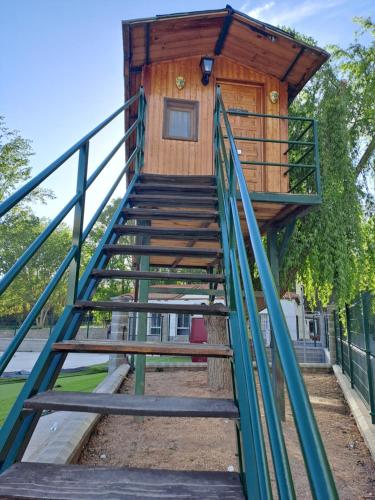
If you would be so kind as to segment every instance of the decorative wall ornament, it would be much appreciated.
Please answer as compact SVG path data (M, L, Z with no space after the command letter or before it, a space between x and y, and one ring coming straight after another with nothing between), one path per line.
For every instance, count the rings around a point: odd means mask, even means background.
M182 90L185 86L185 78L182 76L177 76L176 79L176 85L179 90Z
M270 101L274 104L276 104L279 100L279 92L274 90L272 91L271 91L269 95Z

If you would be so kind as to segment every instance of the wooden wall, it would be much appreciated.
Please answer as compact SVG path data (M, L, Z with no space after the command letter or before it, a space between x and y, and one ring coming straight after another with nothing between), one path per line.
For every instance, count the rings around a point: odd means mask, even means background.
M200 57L175 60L149 65L144 72L144 83L146 95L148 101L145 149L145 160L144 169L145 173L173 174L178 175L211 175L213 171L213 135L214 84L212 80L208 86L203 86L201 82L201 72L199 67ZM199 101L198 142L163 139L162 134L164 97ZM176 85L176 76L183 76L186 81L184 89L179 90Z
M259 85L263 88L261 108L266 114L287 114L287 85L274 77L255 71L249 67L237 63L223 56L215 57L214 74L207 86L201 84L200 56L152 64L143 68L143 82L148 102L148 111L146 132L144 172L149 173L191 175L209 175L213 173L213 119L215 84L221 82L246 83ZM198 142L193 142L162 139L163 110L163 97L177 98L200 101ZM275 192L288 192L288 177L283 175L285 167L262 167L262 191ZM287 139L288 129L286 121L271 119L263 119L263 137L277 139ZM287 147L274 144L264 144L263 149L263 161L282 163L287 161L287 156L283 154ZM269 98L269 93L274 90L279 91L280 101L274 105ZM175 82L176 76L183 76L186 81L184 89L178 90Z

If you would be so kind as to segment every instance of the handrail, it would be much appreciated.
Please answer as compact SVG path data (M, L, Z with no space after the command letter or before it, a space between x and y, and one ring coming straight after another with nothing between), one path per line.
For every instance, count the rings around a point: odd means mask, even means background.
M283 168L282 176L287 176L292 172L291 180L293 183L288 192L292 192L306 181L305 191L308 191L311 195L312 182L308 180L313 176L316 193L320 197L321 191L319 165L319 153L317 143L318 137L316 120L307 117L283 115L277 115L252 112L239 109L230 109L226 111L227 115L250 117L278 120L283 120L289 123L294 121L303 124L307 122L307 126L303 126L303 129L295 139L284 139L264 137L234 136L232 135L232 139L237 142L251 142L261 144L276 144L285 145L286 149L280 153L285 156L293 149L301 149L298 158L288 161L287 157L282 161L262 161L264 159L240 161L244 169L249 168L248 166L265 167L272 167ZM312 129L310 136L303 140L300 140ZM228 135L222 133L222 138L228 140ZM307 158L307 163L301 162Z
M260 331L250 271L242 234L240 219L237 206L237 186L244 213L252 250L258 270L284 375L287 383L288 391L312 492L315 498L333 499L338 497L333 478L295 355L290 336L263 244L229 121L221 95L220 86L217 87L215 129L216 133L215 148L215 159L217 171L219 197L226 206L227 217L222 219L226 225L225 234L229 234L230 258L232 265L230 276L232 283L228 283L226 288L243 286L245 294L245 302L253 341L261 388L266 408L265 415L269 431L269 436L279 493L282 498L293 498L294 494L279 421L275 414L275 400L270 391L268 368L265 360L263 339ZM223 150L224 144L220 121L223 116L225 132L229 142L228 152ZM237 311L242 309L241 296L229 306L235 307ZM233 265L238 265L241 275L241 283L233 273ZM219 168L225 155L227 159L224 169Z
M108 118L94 129L59 158L54 164L58 163L63 158L68 159L67 153L75 148L74 152L86 146L91 138L122 111L138 100L138 117L125 133L121 139L94 171L85 183L83 191L78 189L76 193L59 213L25 251L22 255L3 277L0 283L0 294L4 292L27 263L53 232L70 211L82 201L85 193L122 145L128 140L130 136L142 126L142 131L145 123L145 98L142 86L139 92ZM143 149L143 140L141 136L134 150L129 157L121 171L85 228L81 228L80 240L78 245L73 243L57 270L24 320L16 334L0 358L0 375L3 373L40 312L73 261L80 253L81 247L122 179L133 163L136 169L141 167L138 156ZM19 193L24 189L22 198L18 195L9 203L12 196L1 205L8 204L8 210L30 192L27 186L32 185L36 187L41 182L35 182L35 177L15 194ZM72 286L77 289L77 280ZM45 178L53 172L51 171ZM13 202L17 197L17 202Z
M119 108L91 131L87 134L47 167L29 181L6 200L0 204L0 218L4 215L28 194L37 187L66 161L86 143L122 112L129 108L141 95L141 91L133 96Z
M242 116L250 116L264 118L276 119L300 121L313 122L314 120L310 118L296 116L282 115L278 115L259 113L246 111L244 110L226 110L227 115Z

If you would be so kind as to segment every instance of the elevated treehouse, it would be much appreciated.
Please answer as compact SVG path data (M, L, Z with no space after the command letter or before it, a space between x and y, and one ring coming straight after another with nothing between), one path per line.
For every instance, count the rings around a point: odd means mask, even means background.
M108 498L163 498L272 499L276 492L279 498L295 499L295 491L282 429L285 380L313 498L337 499L335 485L299 368L279 299L277 272L296 218L321 202L317 134L315 120L288 116L288 104L329 56L323 50L305 45L279 29L260 22L228 7L220 10L163 16L123 22L125 89L125 104L0 205L0 217L5 215L78 151L76 193L0 280L2 294L73 208L74 214L72 246L0 359L1 376L40 312L64 276L68 273L66 306L1 429L0 434L0 496L8 498L51 498L55 499ZM239 472L218 472L101 468L20 462L43 410L63 410L144 416L232 418L236 422ZM145 394L145 354L222 357L232 361L233 399L155 397ZM136 395L54 392L54 386L68 352L136 354ZM227 341L223 345L170 344L146 342L148 312L225 316ZM75 338L87 311L130 311L137 314L137 341L80 341ZM150 284L167 282L207 284L205 303L152 303L149 299ZM125 143L126 163L85 227L85 194ZM103 236L86 268L81 270L81 248L125 174L128 186ZM125 134L91 174L87 173L90 140L123 112L125 121ZM258 316L256 292L250 270L252 261L256 263L264 301L268 309L273 335L272 376L270 372ZM132 279L137 293L134 302L95 300L97 288L112 279ZM133 255L134 269L117 268L113 255ZM269 261L261 239L267 232ZM279 248L276 236L279 231L285 232ZM261 418L260 395L265 413Z

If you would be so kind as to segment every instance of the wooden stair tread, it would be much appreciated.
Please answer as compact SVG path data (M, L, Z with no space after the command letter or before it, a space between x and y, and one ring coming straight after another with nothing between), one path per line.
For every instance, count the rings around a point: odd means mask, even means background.
M200 241L205 240L218 240L220 235L220 231L216 229L205 228L162 227L127 225L114 225L114 231L116 234L139 235L148 235L155 238L168 237L171 239L198 238Z
M121 254L144 255L160 255L175 256L198 257L207 257L220 258L224 252L220 249L209 249L193 247L165 247L149 245L131 245L109 244L103 246L103 251L108 254Z
M238 418L238 409L233 400L227 399L186 397L141 395L96 393L82 392L47 391L37 394L24 402L24 407L28 409L41 410L70 411L118 415L132 415L162 417L196 417L219 418Z
M93 310L133 312L146 312L188 314L216 315L220 316L227 315L228 311L227 307L221 304L206 305L188 304L179 304L157 303L147 302L149 303L133 302L105 301L78 301L74 304L77 309L88 310Z
M203 184L196 184L186 183L179 184L175 183L171 184L167 183L150 183L146 184L142 183L137 183L134 187L135 191L143 190L144 191L173 191L186 192L191 191L197 193L217 193L217 188L215 185Z
M180 175L168 174L166 175L160 174L142 173L139 179L141 183L172 183L170 184L178 183L182 184L186 183L195 184L207 184L216 185L216 176L212 175Z
M162 280L185 281L193 282L216 283L224 283L224 276L221 274L210 274L170 272L144 271L135 271L113 270L104 270L94 269L91 276L103 279L119 278L124 279L132 279L137 280L141 279L156 280Z
M129 200L135 202L148 202L157 203L158 206L165 204L171 204L175 206L186 204L203 205L215 205L218 201L217 197L213 196L209 197L201 195L197 196L181 195L178 196L169 194L133 194L129 196Z
M113 498L121 500L142 499L148 500L163 499L202 500L200 499L241 500L245 498L238 473L230 472L202 471L179 471L151 469L119 468L95 466L44 464L38 463L18 462L13 465L0 476L0 496L8 498L46 499L57 500L101 500L105 498Z
M217 220L218 215L218 211L202 211L170 210L147 209L137 208L128 208L123 210L123 214L130 218L136 218L157 219L161 219L165 220L167 219L198 220L206 220L213 221Z
M225 358L231 358L233 353L231 348L225 345L207 344L199 344L176 342L160 343L150 342L128 341L96 340L71 340L53 344L52 349L56 351L96 353L112 353L135 354L151 354L181 356L203 356Z

